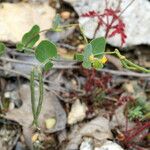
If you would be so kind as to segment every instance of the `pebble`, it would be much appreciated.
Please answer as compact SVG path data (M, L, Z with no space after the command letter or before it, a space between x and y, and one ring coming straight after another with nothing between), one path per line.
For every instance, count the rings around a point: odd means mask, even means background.
M85 140L81 143L80 150L93 150L93 142L91 138L85 138L87 139L83 139Z
M100 147L95 147L95 149L93 150L124 150L121 146L116 143L115 143L111 141L107 141Z
M62 11L64 12L60 12L62 13L60 14L62 18L66 20L70 18L71 14L69 11Z

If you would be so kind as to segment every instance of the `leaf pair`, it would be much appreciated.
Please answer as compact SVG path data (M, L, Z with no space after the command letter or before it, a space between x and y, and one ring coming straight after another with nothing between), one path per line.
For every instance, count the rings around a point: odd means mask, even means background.
M35 54L36 59L40 62L44 64L44 70L47 71L51 68L52 68L53 64L51 61L51 59L57 56L57 49L55 44L47 40L44 40L42 41L34 48L33 47L40 38L40 34L39 36L40 31L40 27L38 25L34 25L30 31L24 34L24 35L21 42L16 45L17 49L20 51L31 49ZM58 23L57 22L53 25L56 27ZM34 52L33 49L34 49L36 50Z
M97 38L93 40L88 44L87 45L84 50L82 54L77 54L75 55L75 59L79 61L83 61L83 64L82 62L83 67L88 68L88 69L92 67L94 67L96 69L101 69L103 66L103 64L98 60L101 59L104 55L106 43L105 38L101 37L102 38ZM89 58L91 57L89 56L92 56L96 58L95 60L94 58L92 62Z

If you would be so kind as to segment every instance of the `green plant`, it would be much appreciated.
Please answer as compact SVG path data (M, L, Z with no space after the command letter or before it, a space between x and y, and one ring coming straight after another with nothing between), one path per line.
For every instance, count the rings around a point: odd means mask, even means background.
M129 108L129 112L128 116L130 121L138 119L142 119L144 116L143 112L143 108L141 106L137 106L135 107L134 107L130 109Z
M41 68L33 68L33 70L31 72L30 84L31 94L31 102L32 106L33 120L33 124L32 122L33 126L35 124L37 128L38 126L38 119L41 111L43 100L44 94L43 90L44 92L43 87L43 82ZM39 97L37 100L35 93L35 81L36 77L39 83L38 91L39 93ZM36 76L37 73L37 78Z
M17 50L21 52L24 52L33 53L38 61L40 62L40 65L36 66L31 73L31 80L30 84L31 92L31 100L33 116L34 120L33 122L37 127L38 125L38 118L41 110L43 99L43 84L42 75L44 71L47 71L53 67L53 63L54 61L58 61L57 47L53 42L46 40L41 41L38 45L37 43L40 38L40 33L47 31L51 31L60 32L66 28L73 26L80 26L77 24L73 24L69 25L61 26L60 22L60 18L58 14L54 19L52 28L51 28L44 30L40 30L40 27L37 25L33 26L31 30L29 32L25 33L21 41L16 46ZM129 60L124 56L116 49L112 52L107 52L105 51L106 41L104 37L97 38L89 42L88 41L84 35L82 29L80 28L81 32L83 35L86 45L83 52L81 53L77 53L74 58L78 61L82 62L83 67L88 69L93 68L98 69L96 70L102 69L104 65L107 61L107 54L114 55L115 55L119 58L121 62L124 67L130 70L135 70L150 73L150 70L147 69L135 64ZM35 80L38 81L39 85L39 98L37 108L35 102L36 101L34 89L35 85ZM5 45L2 43L0 43L0 57L5 51ZM139 112L140 110L139 108L132 111L131 116L136 116L140 114L141 115ZM35 77L36 75L37 73L37 77Z

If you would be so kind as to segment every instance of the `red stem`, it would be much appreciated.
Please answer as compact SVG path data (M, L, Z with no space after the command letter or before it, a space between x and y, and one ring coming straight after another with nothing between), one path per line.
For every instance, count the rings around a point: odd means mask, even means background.
M129 142L134 138L140 133L147 128L150 127L150 122L145 123L141 128L140 128L136 131L130 136L126 139L126 142Z

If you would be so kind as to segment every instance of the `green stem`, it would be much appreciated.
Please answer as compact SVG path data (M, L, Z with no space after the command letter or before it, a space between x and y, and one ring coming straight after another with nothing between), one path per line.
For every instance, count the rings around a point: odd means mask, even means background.
M40 68L38 68L38 73L39 87L39 99L37 108L36 112L37 120L41 111L43 100L44 95L43 92L44 94L43 90L44 92L43 88L44 86L43 82L42 73Z
M86 45L87 43L88 45L88 41L85 35L84 35L82 27L79 26L80 31L84 39Z
M36 52L32 49L26 48L24 48L24 51L34 53Z
M105 54L108 55L116 54L115 50L114 52L104 52L95 54L94 56L105 55Z
M140 66L136 64L135 64L127 59L125 59L125 61L126 63L140 71L147 73L150 73L150 70L147 69Z
M31 93L31 101L32 109L33 117L33 121L32 125L36 124L35 125L37 128L38 126L38 120L41 110L43 101L44 93L43 95L44 91L43 93L44 89L44 86L42 74L41 68L38 68L37 70L38 74L39 86L39 97L37 106L35 102L36 101L35 94L35 86L34 82L35 78L35 69L32 70L31 73L30 85Z
M32 107L33 119L34 119L33 122L36 122L34 121L36 117L36 113L35 102L35 88L34 77L35 73L34 68L31 72L30 83L31 97L31 103Z
M133 70L138 70L146 73L150 73L150 70L142 67L136 64L135 64L127 59L126 60L125 56L121 55L119 51L120 50L115 49L115 51L114 51L117 56L118 56L120 60L124 60L122 61L124 66L128 69Z

